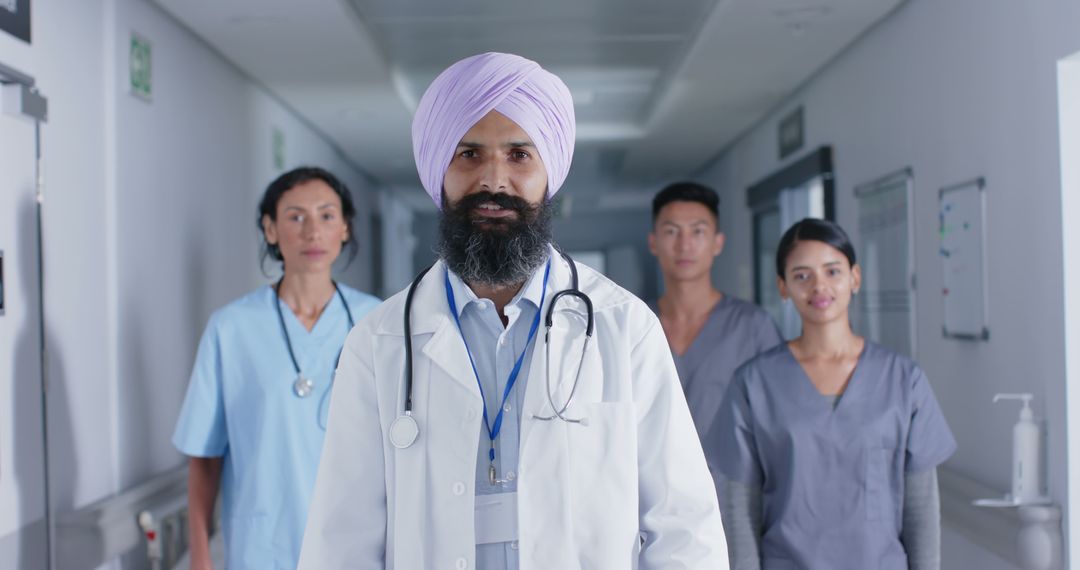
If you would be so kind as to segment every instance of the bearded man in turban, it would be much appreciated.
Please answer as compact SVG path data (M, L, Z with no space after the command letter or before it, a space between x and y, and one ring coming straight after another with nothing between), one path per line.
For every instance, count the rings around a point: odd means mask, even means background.
M403 291L372 311L349 335L340 359L323 452L301 556L300 569L504 569L547 570L714 569L727 567L726 547L715 492L661 326L645 304L592 269L575 263L551 245L551 199L568 175L574 147L575 121L571 95L561 80L532 61L514 55L487 53L460 60L436 78L420 101L412 129L415 161L423 186L440 208L439 261Z

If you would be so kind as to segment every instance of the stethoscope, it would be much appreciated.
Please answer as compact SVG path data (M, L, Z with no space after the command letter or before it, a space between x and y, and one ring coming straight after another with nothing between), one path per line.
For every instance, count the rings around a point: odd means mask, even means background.
M571 273L571 288L554 293L549 303L544 321L545 362L546 374L545 382L548 401L553 413L547 416L533 414L532 418L543 421L551 421L557 419L574 424L587 425L587 418L571 418L564 414L572 401L578 385L585 357L594 329L594 318L593 305L590 298L580 290L577 270L574 262L566 253L558 252L569 265ZM586 305L586 334L573 384L569 395L563 405L556 407L551 389L550 367L550 337L554 314L558 301L565 297L575 297ZM391 424L389 434L390 441L398 450L410 447L418 438L420 431L418 424L413 416L412 396L413 392L413 353L410 317L414 293L420 283L433 266L429 266L418 274L409 287L405 302L404 315L405 368L404 381L404 397L401 411Z
M281 308L282 301L279 292L283 278L272 287L275 294L275 306L280 326L285 339L289 355L296 374L296 378L292 386L294 394L299 398L304 399L312 394L315 386L313 380L305 376L302 371L295 354ZM347 332L352 330L355 324L350 308L336 281L332 281L337 296L340 300L345 310L348 323ZM320 427L325 431L326 428L321 419L321 411L326 401L329 390L327 390L319 404L318 418ZM341 355L340 348L334 367L335 371ZM333 382L333 373L330 381Z

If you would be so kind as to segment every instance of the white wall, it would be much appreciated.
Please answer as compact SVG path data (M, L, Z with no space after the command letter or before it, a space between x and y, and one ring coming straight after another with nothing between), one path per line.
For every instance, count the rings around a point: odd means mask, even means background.
M220 58L148 1L126 0L117 18L117 66L126 70L130 29L153 43L155 93L150 104L126 93L126 73L116 76L117 168L116 211L119 307L120 457L121 485L126 487L179 462L170 442L172 428L186 387L197 340L211 311L265 281L257 265L256 204L264 188L278 173L272 166L272 130L284 133L287 167L315 162L341 174L361 203L360 242L369 246L367 223L372 207L365 178L346 165L329 144ZM344 280L367 290L371 284L367 272L361 272ZM354 268L367 267L368 251L358 258Z
M1080 48L1080 2L1049 0L1034 3L912 0L832 63L762 123L745 135L700 177L723 190L722 225L730 239L719 261L719 283L730 290L743 291L751 262L750 218L745 199L745 188L784 165L776 158L778 118L799 104L805 106L807 140L804 151L832 144L836 172L838 221L852 232L857 228L853 186L910 165L915 174L918 352L961 447L948 466L1004 491L1008 489L1011 427L1017 416L1016 406L991 406L994 392L1030 390L1049 426L1049 482L1052 498L1066 505L1065 377L1064 373L1061 198L1058 159L1056 61ZM988 181L988 254L991 339L983 344L942 339L941 297L942 269L937 254L937 189L981 175Z
M272 166L272 129L285 133L285 168L303 164L322 165L339 175L352 190L359 209L357 231L362 251L341 281L365 290L371 288L369 224L373 191L371 180L347 163L328 141L149 2L142 0L34 0L32 46L0 33L0 61L35 76L51 107L43 135L47 189L45 232L47 329L49 334L51 452L55 509L66 512L133 485L183 461L168 443L187 380L198 337L211 310L266 281L257 264L256 204L263 189L279 172ZM127 92L128 44L133 31L153 42L153 102L140 101ZM8 568L26 532L3 533L2 529L25 527L38 518L5 508L0 508L0 567ZM0 414L0 432L12 430L12 419ZM0 497L9 482L0 471Z

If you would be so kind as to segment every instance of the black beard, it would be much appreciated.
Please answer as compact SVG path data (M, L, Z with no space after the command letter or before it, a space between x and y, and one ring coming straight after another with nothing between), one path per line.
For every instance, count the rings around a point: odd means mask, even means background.
M539 204L533 205L521 198L506 194L483 191L463 198L454 204L447 204L444 193L437 252L449 269L466 282L496 288L518 285L527 280L538 267L547 261L551 239L552 206L550 200L545 199ZM517 213L513 218L493 219L474 216L472 212L481 204L489 202Z

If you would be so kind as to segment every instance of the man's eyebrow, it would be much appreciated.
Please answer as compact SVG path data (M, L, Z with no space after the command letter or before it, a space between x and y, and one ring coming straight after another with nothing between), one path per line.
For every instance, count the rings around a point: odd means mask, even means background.
M525 140L521 141L510 141L502 144L501 146L508 148L513 148L524 147L535 148L535 146L532 142ZM486 146L480 142L464 141L459 142L457 146L459 148L480 149Z
M705 219L699 219L693 220L681 224L671 220L663 220L659 222L659 225L664 225L676 227L680 227L684 225L694 227L705 225L709 225L709 221Z
M294 210L305 211L308 209L304 206L296 205L286 205L284 210ZM337 205L333 203L325 203L314 207L318 210L330 208L337 208Z

